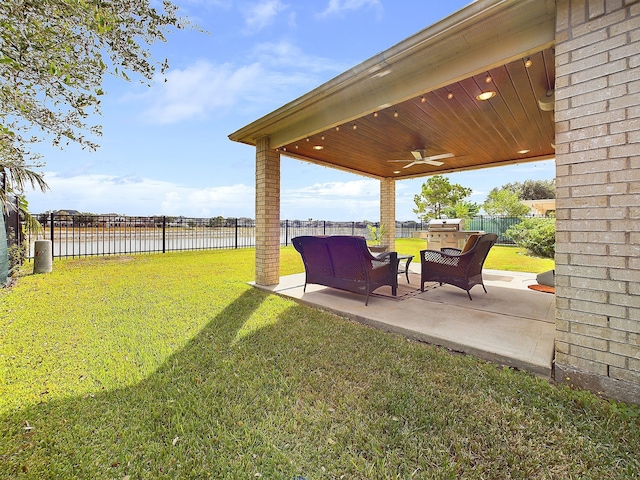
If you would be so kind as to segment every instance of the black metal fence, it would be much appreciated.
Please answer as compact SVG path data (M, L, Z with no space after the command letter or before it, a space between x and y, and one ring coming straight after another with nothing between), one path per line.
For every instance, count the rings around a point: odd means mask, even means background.
M26 237L29 247L28 258L34 258L34 241L44 239L52 241L52 252L54 257L100 256L164 252L173 251L246 248L255 246L255 220L248 218L202 218L159 216L146 217L113 215L74 215L49 213L36 215L43 228L39 231L26 231ZM280 242L284 247L290 244L291 238L301 235L357 235L369 237L367 222L338 222L318 220L282 220L280 230ZM508 217L475 217L465 223L465 230L480 230L499 234L499 243L506 244L513 243L503 235L508 227L519 222L520 218ZM427 230L427 222L396 222L396 238L406 238L414 236L415 232Z

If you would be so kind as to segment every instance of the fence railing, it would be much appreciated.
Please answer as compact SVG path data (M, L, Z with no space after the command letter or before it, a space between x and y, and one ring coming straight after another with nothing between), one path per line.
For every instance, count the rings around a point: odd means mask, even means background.
M149 217L105 215L72 215L51 213L36 215L43 228L39 231L26 231L26 239L29 245L28 258L33 258L35 240L51 240L53 257L101 256L191 250L248 248L255 246L255 220L247 218L201 218L158 216ZM280 231L280 241L283 246L289 245L292 238L299 235L356 235L367 236L369 232L365 222L349 222L282 220ZM423 228L421 222L397 222L396 237L411 237L414 232Z
M54 258L65 257L99 256L168 252L173 251L246 248L255 246L255 220L248 218L201 218L158 216L149 217L110 215L72 215L51 213L36 215L43 229L39 231L27 231L25 239L29 244L28 258L33 258L35 240L45 239L52 241L52 251ZM282 220L280 227L280 243L284 246L290 245L291 238L301 235L351 235L370 236L366 222L340 222L317 220ZM506 244L513 243L503 235L508 227L519 222L521 218L509 217L475 217L465 223L465 230L480 230L499 234L499 243ZM396 238L408 238L418 231L427 230L427 222L396 222Z

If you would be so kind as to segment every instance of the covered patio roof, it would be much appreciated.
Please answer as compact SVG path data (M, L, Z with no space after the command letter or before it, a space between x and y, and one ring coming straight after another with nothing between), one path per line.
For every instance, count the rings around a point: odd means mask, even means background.
M290 157L375 178L405 179L443 173L553 158L555 138L554 112L555 60L554 52L556 11L555 0L479 0L342 74L301 97L231 134L231 140L255 146L260 137L270 137L270 147ZM441 159L442 165L418 164L407 166L415 159L411 152L423 148L425 156L453 153L452 157ZM476 96L489 90L496 95L487 100L479 100Z

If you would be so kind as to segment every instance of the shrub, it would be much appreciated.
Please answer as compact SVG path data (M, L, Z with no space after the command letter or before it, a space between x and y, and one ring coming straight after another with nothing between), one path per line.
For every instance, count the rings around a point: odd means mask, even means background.
M23 265L27 257L28 243L26 240L19 243L15 241L15 233L13 228L10 228L8 242L9 246L8 249L8 258L9 262L8 267L8 274L11 278L19 267Z
M516 225L509 227L505 233L505 236L513 240L519 246L526 249L532 253L544 257L553 258L555 253L555 218L543 217L537 217L535 218L528 218Z

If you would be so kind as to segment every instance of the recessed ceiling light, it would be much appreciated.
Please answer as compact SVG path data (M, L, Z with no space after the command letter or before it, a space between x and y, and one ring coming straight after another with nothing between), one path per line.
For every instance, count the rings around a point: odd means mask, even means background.
M450 100L454 98L454 94L451 92L449 92L447 96L448 99Z
M397 170L392 172L395 174L398 174L402 172L398 170Z
M533 63L531 59L529 58L527 58L525 62L525 67L527 68L531 67Z
M528 153L531 151L528 149L522 149L517 152L518 154L522 154L523 155Z
M322 150L324 147L321 145L314 145L313 148L315 150Z
M485 101L492 98L496 95L496 92L494 91L487 91L477 95L476 99L481 101Z

